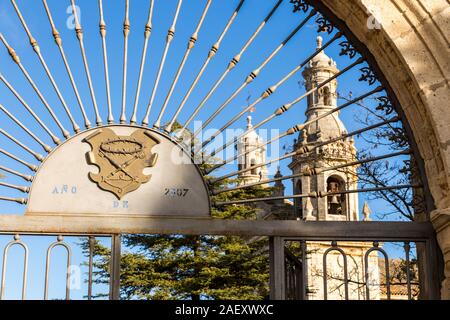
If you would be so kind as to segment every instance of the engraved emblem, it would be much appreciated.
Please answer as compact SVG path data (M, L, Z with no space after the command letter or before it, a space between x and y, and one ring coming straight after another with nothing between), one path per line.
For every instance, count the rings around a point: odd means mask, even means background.
M98 173L89 173L89 178L94 182L103 190L111 192L120 200L127 194L138 189L141 185L150 181L152 175L145 175L143 172L145 168L155 166L157 159L157 154L152 154L151 149L160 142L155 138L147 130L137 130L130 136L118 136L110 129L100 129L83 140L91 146L92 150L86 154L88 164L96 165L99 169Z

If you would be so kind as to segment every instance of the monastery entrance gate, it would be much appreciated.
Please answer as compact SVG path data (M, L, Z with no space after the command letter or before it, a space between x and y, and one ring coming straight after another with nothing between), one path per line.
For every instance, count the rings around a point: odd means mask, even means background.
M205 97L191 113L184 114L210 62L226 45L224 38L245 11L245 0L236 1L215 41L208 47L203 65L188 63L210 10L229 10L229 4L214 7L214 0L206 0L190 37L182 61L174 63L166 96L159 102L158 90L164 87L164 72L176 58L167 59L182 15L183 0L174 0L174 8L170 7L172 23L163 39L152 85L147 86L145 72L149 42L155 31L152 22L158 1L150 0L141 55L134 61L137 72L135 103L129 108L129 77L133 4L126 0L120 41L123 41L120 115L116 121L112 100L116 97L110 74L116 64L108 63L106 8L116 5L116 1L98 1L101 53L98 60L103 68L92 67L86 47L94 44L91 28L74 0L69 4L74 40L80 51L80 68L86 79L86 90L79 89L78 72L74 73L62 42L67 30L60 32L49 1L44 0L42 9L48 19L48 30L32 29L30 9L11 0L11 14L17 15L17 21L39 62L29 73L30 58L22 59L9 34L0 34L1 42L12 59L5 75L0 74L2 89L0 107L6 120L1 123L0 170L5 174L0 181L0 201L10 204L4 210L23 210L17 214L0 214L0 237L7 240L3 252L0 299L8 298L8 289L20 287L21 299L27 299L29 274L42 274L29 263L44 258L42 298L48 299L53 273L52 254L57 248L65 250L66 259L58 261L68 268L65 277L65 299L71 299L71 271L73 246L65 240L71 237L87 239L87 299L93 299L95 240L110 242L109 299L120 299L121 281L121 236L126 235L188 235L239 236L250 239L267 236L270 261L270 299L399 299L395 286L403 286L402 299L439 299L443 265L430 215L436 206L430 191L424 163L401 105L370 51L354 36L345 23L334 16L318 1L267 1L263 19L226 66L212 87L206 83ZM279 63L269 72L275 76L293 59L291 55L275 60L298 35L311 40L298 43L308 52L293 69L269 85L257 99L247 98L244 107L234 109L231 120L225 120L211 136L202 133L220 114L273 63ZM251 65L258 56L245 60L244 55L282 9L296 15L289 33L274 45L268 33L260 47L270 49L259 65ZM359 199L367 194L391 204L413 221L371 221L367 202L361 212L365 221L360 221ZM202 113L233 71L248 64L251 68L241 85L209 117ZM280 119L279 127L287 121L286 112L303 104L307 119L264 141L254 131ZM216 218L213 213L221 207L247 206L266 213L254 220L227 220ZM247 130L222 141L218 138L247 113L256 114L256 106L264 117L254 126L249 117ZM370 116L349 132L339 117L351 107L359 107L355 114L366 110ZM47 44L41 48L36 38L43 38L47 31L58 49L51 59L62 59L60 69L46 63ZM202 66L192 79L184 79L189 85L172 115L164 125L165 115L175 106L169 102L178 98L183 72ZM295 134L297 138L279 154L265 159L267 147ZM51 240L42 256L30 258L31 242L43 237ZM357 151L358 140L369 134L390 144L379 149L377 142L360 142L370 151L362 155ZM23 249L22 270L15 268L11 279L10 253L17 247ZM237 197L242 190L266 191L273 184L272 194L259 197ZM373 163L381 163L376 172L394 172L387 181L370 174ZM35 69L43 69L43 78L52 85L41 91L41 80L35 81ZM31 107L23 91L27 88L39 98ZM25 85L8 76L16 66ZM150 88L147 108L140 106L139 99ZM293 182L292 195L285 195L284 180ZM338 91L338 78L351 91L344 95ZM281 165L271 179L267 174L267 166ZM401 266L392 266L390 254L401 258ZM55 78L65 78L67 90L61 90ZM289 80L294 80L276 100L272 100ZM292 100L295 85L305 91ZM194 120L204 120L199 128L189 129ZM152 105L162 104L153 120ZM89 96L92 108L84 105L83 95ZM335 53L343 67L325 53ZM392 166L391 159L399 160L405 167ZM231 158L219 156L227 150L233 150ZM194 13L199 6L197 1L188 5ZM396 250L386 250L388 243L396 243ZM374 150L382 150L382 155L372 155L370 144ZM393 270L403 272L394 282ZM251 30L253 26L241 25L239 30ZM101 78L105 82L102 90L97 83ZM62 95L74 95L68 103ZM50 92L55 93L54 101L47 97ZM105 99L97 99L101 89ZM237 161L237 169L228 167ZM46 155L35 152L40 147ZM271 113L263 115L267 107Z

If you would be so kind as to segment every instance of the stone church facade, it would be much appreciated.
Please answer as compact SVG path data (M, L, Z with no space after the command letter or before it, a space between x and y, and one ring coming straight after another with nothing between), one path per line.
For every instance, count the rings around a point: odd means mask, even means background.
M346 190L356 190L358 183L356 166L344 167L346 169L321 171L321 169L344 165L356 161L356 151L354 139L350 138L318 148L316 152L294 157L289 167L293 175L304 174L292 179L294 195L307 195L313 193L338 193L333 195L312 198L308 197L294 199L294 203L287 201L276 201L258 205L261 219L270 219L275 216L279 219L300 219L308 221L359 221L360 213L357 193L337 194ZM305 126L294 146L294 151L306 147L315 147L321 143L341 136L347 132L344 124L339 117L339 113L330 113L337 105L338 80L334 80L308 97ZM345 299L343 271L344 266L343 255L337 250L329 250L331 243L307 241L307 256L302 261L307 277L307 295L309 300L324 300L324 276L327 280L328 299ZM372 247L372 243L339 242L339 247L346 253L349 287L349 298L359 300L365 298L365 254ZM266 163L266 150L260 137L252 128L251 117L248 117L247 134L238 141L237 153L246 155L239 159L239 170ZM303 72L306 91L310 91L316 86L337 74L339 70L335 61L326 54L324 49L313 59ZM373 252L369 255L368 266L370 281L370 299L380 299L380 273L377 253ZM239 176L241 184L251 184L267 179L267 168L264 166L257 169L248 171ZM274 187L273 196L284 196L284 186L279 180ZM317 37L317 50L322 47L322 37ZM368 204L364 205L366 219L368 219ZM311 170L316 170L318 174L308 175ZM281 177L279 170L274 178ZM324 256L326 256L326 270L324 266ZM246 153L247 149L253 152Z

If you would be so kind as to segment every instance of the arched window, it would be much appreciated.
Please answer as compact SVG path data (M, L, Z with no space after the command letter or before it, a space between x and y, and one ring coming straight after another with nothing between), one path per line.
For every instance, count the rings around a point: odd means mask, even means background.
M331 97L331 92L329 87L325 87L323 92L324 96L324 105L329 106L333 105L332 104Z
M328 214L337 215L346 215L346 198L345 194L340 194L338 193L345 190L345 181L341 177L337 176L332 176L327 179L327 193L336 193L327 197L327 202Z
M252 170L251 168L251 174L253 175L257 175L257 168L253 168ZM256 161L255 159L251 159L251 161L250 166L252 167L256 165Z

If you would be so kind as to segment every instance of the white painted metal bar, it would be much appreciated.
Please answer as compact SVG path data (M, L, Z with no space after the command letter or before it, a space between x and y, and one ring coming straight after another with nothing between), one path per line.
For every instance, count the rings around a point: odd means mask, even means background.
M416 188L420 188L423 186L417 185L396 185L394 186L390 186L373 188L361 189L347 190L336 192L313 192L306 194L300 194L284 196L273 197L257 198L241 200L222 202L215 202L214 205L218 206L237 205L251 203L269 201L273 201L289 199L315 198L321 198L329 196L338 195L357 193L366 193L382 191L390 190L394 190Z
M213 0L208 0L202 14L197 26L193 34L188 42L187 48L183 57L182 61L179 66L176 74L169 90L157 119L154 125L154 127L159 129L161 125L161 121L166 109L175 88L178 82L180 76L188 59L190 54L196 43L198 39L198 34L205 19L208 11Z
M125 0L125 17L123 25L124 44L123 67L122 90L122 106L121 110L122 110L120 118L120 123L125 125L126 121L126 105L127 83L128 57L128 46L130 30L131 27L129 17L129 0Z
M70 133L65 129L49 104L42 94L25 68L22 64L20 58L16 53L14 49L9 45L2 33L0 33L0 39L8 51L11 57L21 70L24 75L48 111L60 129L63 135L66 139L70 137Z
M226 192L244 189L275 182L280 181L288 180L299 177L306 176L316 175L323 172L332 171L345 168L350 167L381 160L410 154L413 153L409 150L405 150L380 156L365 158L347 163L329 167L309 169L309 171L305 171L300 173L276 178L262 180L258 182L241 185L234 187L213 190L212 193L215 195Z
M298 66L295 68L284 77L280 81L263 92L263 94L247 107L243 108L243 110L227 123L205 142L205 145L215 139L219 133L225 130L239 119L245 114L249 112L257 106L261 102L269 97L276 92L278 88L298 72L305 66L315 57L324 50L336 40L342 36L341 32L337 34L323 46L319 48L310 56Z
M106 35L107 35L106 23L104 18L103 5L103 0L98 0L99 7L100 23L99 21L100 34L102 41L102 50L104 69L104 75L105 79L106 91L108 111L108 115L107 119L109 125L114 123L114 116L112 110L111 94L110 89L109 67L107 51Z
M183 0L178 0L178 2L174 17L171 25L168 31L168 34L166 38L166 43L164 51L160 62L158 72L154 84L151 95L150 100L148 104L146 113L142 122L142 126L148 126L149 118L151 110L156 94L159 84L162 73L165 65L165 63L170 46L175 35L176 27L177 22L182 3Z
M103 122L99 112L96 98L91 76L91 74L85 50L83 31L78 15L77 8L75 4L75 0L71 0L71 4L75 22L75 28L76 36L78 40L83 60L84 67L88 83L94 110L96 118L96 122L97 126L101 126Z
M41 155L35 152L28 147L24 144L15 138L4 130L0 128L0 133L9 139L17 145L35 157L38 161L42 162L44 159L45 158Z
M237 65L240 61L243 55L259 34L266 25L280 5L283 0L278 0L278 1L266 17L253 34L246 43L238 54L234 56L228 65L226 69L216 82L202 101L189 118L184 127L187 127L189 124L196 116L198 114L205 104L220 85L224 81L226 77ZM164 130L170 134L171 128L172 127L168 127ZM183 135L182 134L185 129L182 129L179 134Z
M298 32L302 29L313 16L317 13L316 10L312 10L308 16L289 34L287 38L283 40L281 44L274 50L271 53L258 67L247 76L245 80L227 99L220 107L216 109L213 113L207 120L203 122L201 127L193 136L197 136L198 132L203 130L218 116L241 91L256 79L267 64L281 51Z
M270 121L274 118L282 115L296 105L301 101L320 89L326 85L351 69L357 65L363 63L365 59L361 58L351 64L331 77L321 83L293 101L284 105L276 110L274 113L253 127L255 129L265 124ZM205 147L215 139L222 131L219 130L211 137L202 143L201 148ZM194 138L203 130L199 129L195 134L194 132ZM200 149L198 149L194 152L199 152Z
M9 173L19 177L29 182L31 182L33 181L33 177L30 175L23 174L7 167L3 166L0 165L0 170L2 170Z
M16 198L6 197L0 196L0 201L15 202L23 205L27 204L27 201L29 201L25 198Z
M52 15L46 0L42 0L52 31L53 36L65 66L66 71L69 77L71 85L73 89L84 120L85 128L89 129L91 127L91 123L87 116L81 97L79 93L78 88L73 76L70 66L66 57L62 42L61 36L54 23Z
M25 166L31 170L35 172L37 172L38 168L38 166L31 164L11 153L1 148L0 149L0 153L1 153L10 158L20 163Z
M262 146L266 146L271 144L276 141L282 138L293 134L299 132L309 125L344 109L374 94L383 90L383 87L380 86L375 89L352 100L350 100L346 103L331 110L320 115L313 119L297 125L289 129L285 132L275 137L268 141L263 143ZM206 162L210 158L214 156L219 152L224 150L246 135L252 130L256 129L260 126L256 126L251 129L246 131L217 149L213 151L210 155L206 157ZM236 155L233 160L239 159L238 158L254 151L258 150L258 148L253 148Z
M24 193L29 193L30 189L30 187L20 186L11 184L4 182L0 182L0 186L8 188L13 189L20 191Z
M76 133L80 132L80 128L73 116L54 78L52 73L49 68L41 52L40 46L37 41L33 36L25 21L25 20L15 0L10 0L18 16L20 21L26 32L29 39L30 44L38 57L40 62L44 69L46 74L50 81L69 119L72 124L74 132Z
M5 85L21 103L30 114L39 124L44 130L52 139L55 144L57 145L61 144L61 140L48 128L34 111L24 100L20 95L14 88L0 72L0 79Z
M232 15L228 21L219 38L209 51L208 55L201 68L194 81L193 81L183 99L171 121L165 129L166 132L171 132L174 124L184 107L190 96L200 80L209 64L219 50L221 43L235 20L243 5L246 0L241 0Z
M240 174L255 169L295 156L305 154L324 146L363 133L385 125L399 121L399 117L394 117L392 118L361 129L354 131L326 141L318 144L314 146L305 146L295 151L280 157L272 159L265 163L252 166L241 170L235 171L220 177L210 179L211 183L214 183ZM226 160L225 163L229 163L229 160ZM212 169L215 170L216 168Z
M2 274L0 292L0 300L5 300L5 295L7 267L7 261L9 250L14 246L19 246L23 248L24 252L24 261L22 279L22 295L20 299L25 300L26 298L27 283L28 267L29 247L23 242L21 240L19 235L15 235L14 240L8 243L5 248L3 254Z
M69 245L63 241L63 236L57 236L57 241L53 243L48 247L46 259L45 279L44 286L44 300L48 300L49 275L50 268L51 256L52 251L55 247L60 246L66 249L67 254L66 275L66 286L65 299L70 301L70 270L72 253Z
M19 120L13 115L1 104L0 105L0 110L2 111L14 122L31 137L39 144L41 145L44 150L48 153L50 153L52 149L51 148L51 147L42 142L32 131Z
M130 122L134 126L137 122L137 113L140 95L144 70L146 61L148 46L149 40L151 35L152 27L153 10L154 6L154 1L150 0L150 5L149 12L146 25L145 26L144 38L144 42L141 59L139 74L137 86L135 99L134 104L133 113L131 117Z

